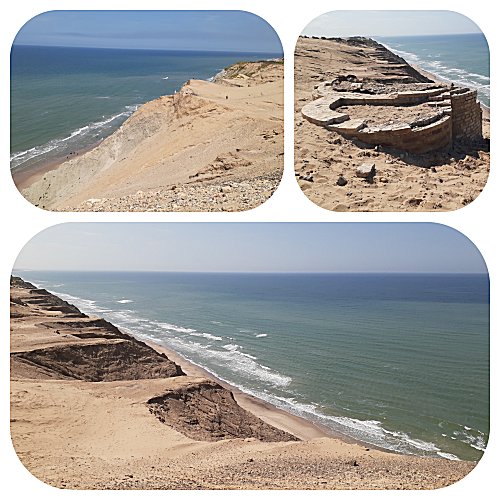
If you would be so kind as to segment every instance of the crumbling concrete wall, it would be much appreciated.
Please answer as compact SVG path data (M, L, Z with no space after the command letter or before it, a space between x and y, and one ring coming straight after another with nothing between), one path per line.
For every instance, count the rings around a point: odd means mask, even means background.
M452 110L453 130L453 139L465 142L473 142L482 139L482 111L480 103L477 100L477 91L473 90L464 91L461 89L450 93Z
M435 122L426 126L413 128L408 125L402 126L395 125L377 129L373 129L366 131L349 131L349 136L370 144L381 145L417 154L421 154L450 147L452 142L452 121L448 115ZM342 134L340 125L334 129Z
M309 121L337 132L346 137L357 139L370 144L381 145L419 154L451 148L455 141L466 142L476 142L482 138L482 110L477 98L477 91L466 88L454 88L449 85L415 90L399 91L389 94L380 94L370 95L347 91L335 91L329 81L316 86L313 96L317 98L302 108L302 116ZM377 127L368 126L362 118L353 119L345 112L335 111L342 106L358 105L371 106L405 106L418 105L426 102L435 107L435 114L425 119L411 122L403 116L396 122ZM370 116L368 107L366 116Z

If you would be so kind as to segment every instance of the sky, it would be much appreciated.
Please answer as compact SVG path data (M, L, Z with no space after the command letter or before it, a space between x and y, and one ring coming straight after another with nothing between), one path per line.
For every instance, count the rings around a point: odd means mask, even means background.
M185 50L227 51L281 53L282 49L279 38L271 26L261 18L251 13L240 11L50 11L35 17L26 23L17 34L14 43L28 45L41 45L75 47Z
M138 271L205 272L394 272L419 273L485 273L486 269L481 255L475 246L462 234L446 226L428 223L67 223L52 227L40 233L27 243L20 253L14 267L15 270Z
M355 36L375 37L380 36L428 35L447 34L480 33L480 29L473 21L459 13L448 11L433 11L429 10L415 11L389 11L365 11L333 11L317 17L307 25L302 34L310 36L344 37Z

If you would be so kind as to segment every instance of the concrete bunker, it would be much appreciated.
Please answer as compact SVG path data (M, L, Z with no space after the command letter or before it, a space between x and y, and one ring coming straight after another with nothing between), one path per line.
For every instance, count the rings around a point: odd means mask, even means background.
M336 132L347 138L360 140L368 144L381 145L413 153L421 154L433 151L452 148L454 141L475 142L482 138L482 111L477 98L477 91L440 83L402 83L390 85L373 82L361 82L353 74L316 85L313 94L314 100L302 107L302 116L310 122Z

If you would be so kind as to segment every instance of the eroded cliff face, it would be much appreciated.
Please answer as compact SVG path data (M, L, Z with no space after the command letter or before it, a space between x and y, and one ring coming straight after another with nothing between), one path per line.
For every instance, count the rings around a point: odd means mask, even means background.
M160 421L169 425L180 432L196 440L206 440L210 441L234 438L255 438L262 441L272 442L281 441L298 441L296 437L288 433L275 428L261 420L239 406L230 391L213 381L208 380L191 384L187 384L180 388L169 390L146 401L151 411Z
M240 407L229 390L210 380L186 376L181 367L148 345L121 331L103 318L91 318L82 313L74 306L45 290L40 289L18 278L11 278L11 377L14 381L37 380L41 383L60 380L72 382L84 390L90 386L81 384L91 382L108 383L120 381L133 387L136 382L155 379L163 384L160 395L156 385L150 387L142 386L139 400L150 413L164 423L192 439L209 441L233 438L254 438L265 441L280 441L297 440L294 436L271 426Z

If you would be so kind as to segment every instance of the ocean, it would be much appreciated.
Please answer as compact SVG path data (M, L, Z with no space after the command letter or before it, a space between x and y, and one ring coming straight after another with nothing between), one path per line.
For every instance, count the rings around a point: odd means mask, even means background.
M209 79L226 67L239 61L249 61L276 58L283 54L186 51L103 49L13 45L11 55L11 169L23 168L48 163L65 157L71 153L93 146L116 130L140 105L162 95L173 94L189 79Z
M54 293L77 306L84 312L103 317L139 338L156 342L174 350L211 373L250 394L344 435L371 445L410 454L458 459L479 460L485 448L489 430L489 281L487 275L365 274L238 274L15 271L16 275Z
M487 40L481 32L473 34L441 35L418 36L376 37L378 41L403 58L410 64L414 64L425 70L434 74L445 80L456 83L458 85L477 89L480 102L488 107L490 106L490 55Z

